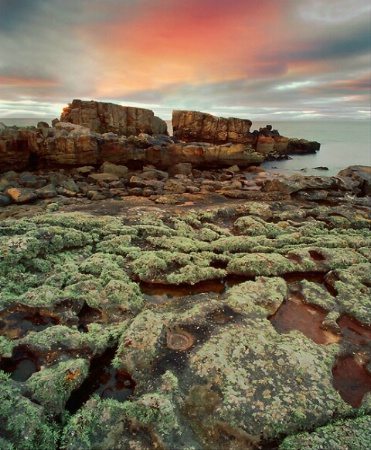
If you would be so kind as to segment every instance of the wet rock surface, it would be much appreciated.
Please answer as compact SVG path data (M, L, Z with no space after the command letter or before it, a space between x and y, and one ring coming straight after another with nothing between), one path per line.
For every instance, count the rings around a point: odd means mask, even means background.
M77 449L150 448L179 449L323 449L331 440L336 448L366 448L370 447L371 379L371 299L370 272L371 205L360 176L273 178L259 171L221 170L201 170L186 166L175 166L170 173L148 166L137 171L110 163L98 170L88 165L70 172L60 171L19 173L7 171L0 179L5 197L7 189L44 189L44 196L28 204L15 201L1 208L0 239L0 442L3 448ZM324 197L311 194L320 191L328 193Z

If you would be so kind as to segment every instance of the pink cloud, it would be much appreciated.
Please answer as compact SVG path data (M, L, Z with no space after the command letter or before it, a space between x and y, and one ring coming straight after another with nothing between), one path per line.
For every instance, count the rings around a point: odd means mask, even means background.
M275 0L260 2L245 0L218 1L214 0L178 2L160 0L155 2L143 4L140 14L136 13L131 20L127 20L127 15L131 13L129 7L116 11L114 18L96 27L86 26L81 30L81 37L93 45L102 62L102 80L98 85L98 89L108 94L113 85L120 86L123 92L160 88L169 84L184 82L193 83L215 82L221 80L233 80L248 77L260 77L269 76L285 69L281 62L264 60L264 53L278 42L282 31L283 15L282 1L279 6Z

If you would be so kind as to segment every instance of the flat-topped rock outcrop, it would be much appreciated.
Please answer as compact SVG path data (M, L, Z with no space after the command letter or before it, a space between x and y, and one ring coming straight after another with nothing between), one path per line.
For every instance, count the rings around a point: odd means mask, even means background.
M101 134L111 132L121 136L122 135L126 136L137 135L141 133L151 134L167 134L167 125L165 121L154 115L153 111L148 109L117 105L112 103L92 101L86 101L75 99L63 110L60 119L63 122L70 122L77 125L81 125Z
M223 144L227 143L242 144L249 147L253 151L273 157L277 157L289 154L299 154L314 153L320 149L320 144L315 141L309 141L304 139L292 138L281 136L277 130L273 130L271 125L252 131L252 121L247 119L229 118L218 117L213 115L197 111L181 110L174 110L172 117L173 136L178 139L188 142L206 142L214 144Z
M27 170L59 165L68 167L83 165L99 165L106 161L114 163L134 165L154 164L161 169L179 163L189 163L195 166L223 167L236 164L241 167L248 167L268 160L285 157L290 153L313 153L319 149L320 143L282 136L270 125L250 133L251 121L233 118L226 119L199 112L187 111L174 111L173 116L174 136L168 136L166 122L156 117L152 111L93 101L74 100L62 111L61 120L54 119L52 128L46 122L40 122L37 127L24 128L0 126L0 173L9 170Z
M247 119L229 118L217 117L213 115L197 111L179 110L174 110L172 116L173 135L178 139L188 142L207 142L215 144L236 143L251 145L254 143L254 135L249 131L252 125L251 121Z

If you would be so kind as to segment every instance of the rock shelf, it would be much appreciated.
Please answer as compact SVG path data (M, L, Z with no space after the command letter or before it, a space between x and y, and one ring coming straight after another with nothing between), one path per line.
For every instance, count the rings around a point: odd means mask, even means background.
M318 151L319 144L284 138L269 126L250 134L251 121L219 118L192 111L174 111L174 136L166 135L166 124L148 110L74 100L50 128L45 122L27 130L0 126L0 431L0 448L25 450L122 449L204 450L265 449L292 450L334 448L371 448L371 249L371 167L355 166L343 170L335 177L270 175L257 165L266 158L286 155L288 151Z
M353 168L346 177L313 177L281 178L279 183L265 176L259 191L244 191L240 186L234 192L247 192L249 196L229 195L221 178L227 176L228 183L242 183L250 176L239 171L192 172L184 177L160 176L188 187L202 178L200 185L215 187L198 193L158 192L151 197L128 195L94 200L84 195L80 185L81 177L108 173L90 170L50 173L45 183L60 176L53 186L57 193L61 182L80 188L73 196L60 193L54 197L4 206L1 211L0 239L0 423L2 448L41 449L140 448L189 449L279 449L324 448L322 442L332 440L339 449L348 443L351 435L353 448L368 448L370 441L371 385L370 244L371 206L368 195L367 169ZM119 181L136 177L146 183L145 171L130 174L120 167ZM21 189L20 175L5 176L13 179L15 189ZM37 183L47 174L24 177ZM317 191L327 192L325 202ZM101 186L95 179L89 186Z

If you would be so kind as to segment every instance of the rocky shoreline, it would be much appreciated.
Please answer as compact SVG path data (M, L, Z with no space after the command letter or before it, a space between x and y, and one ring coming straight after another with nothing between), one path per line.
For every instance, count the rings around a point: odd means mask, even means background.
M84 164L71 167L4 170L0 176L0 431L0 444L2 449L155 449L178 450L272 449L288 450L337 448L366 449L371 445L371 252L371 167L353 166L333 177L271 176L255 165L207 168L183 161L165 166L146 164L136 168L116 161L104 161L100 164Z
M269 125L258 131L250 132L250 121L239 119L227 119L219 118L203 113L188 111L173 111L173 124L174 136L168 136L166 122L154 116L153 111L99 102L75 100L62 112L60 119L54 119L51 127L46 122L40 122L37 127L17 128L0 124L0 173L9 170L17 171L58 168L71 168L89 164L97 168L105 162L127 165L133 169L147 165L154 165L159 169L166 169L174 164L183 163L192 164L194 168L211 167L219 168L234 165L248 167L272 159L283 158L292 153L314 153L320 149L320 143L301 139L283 137Z

